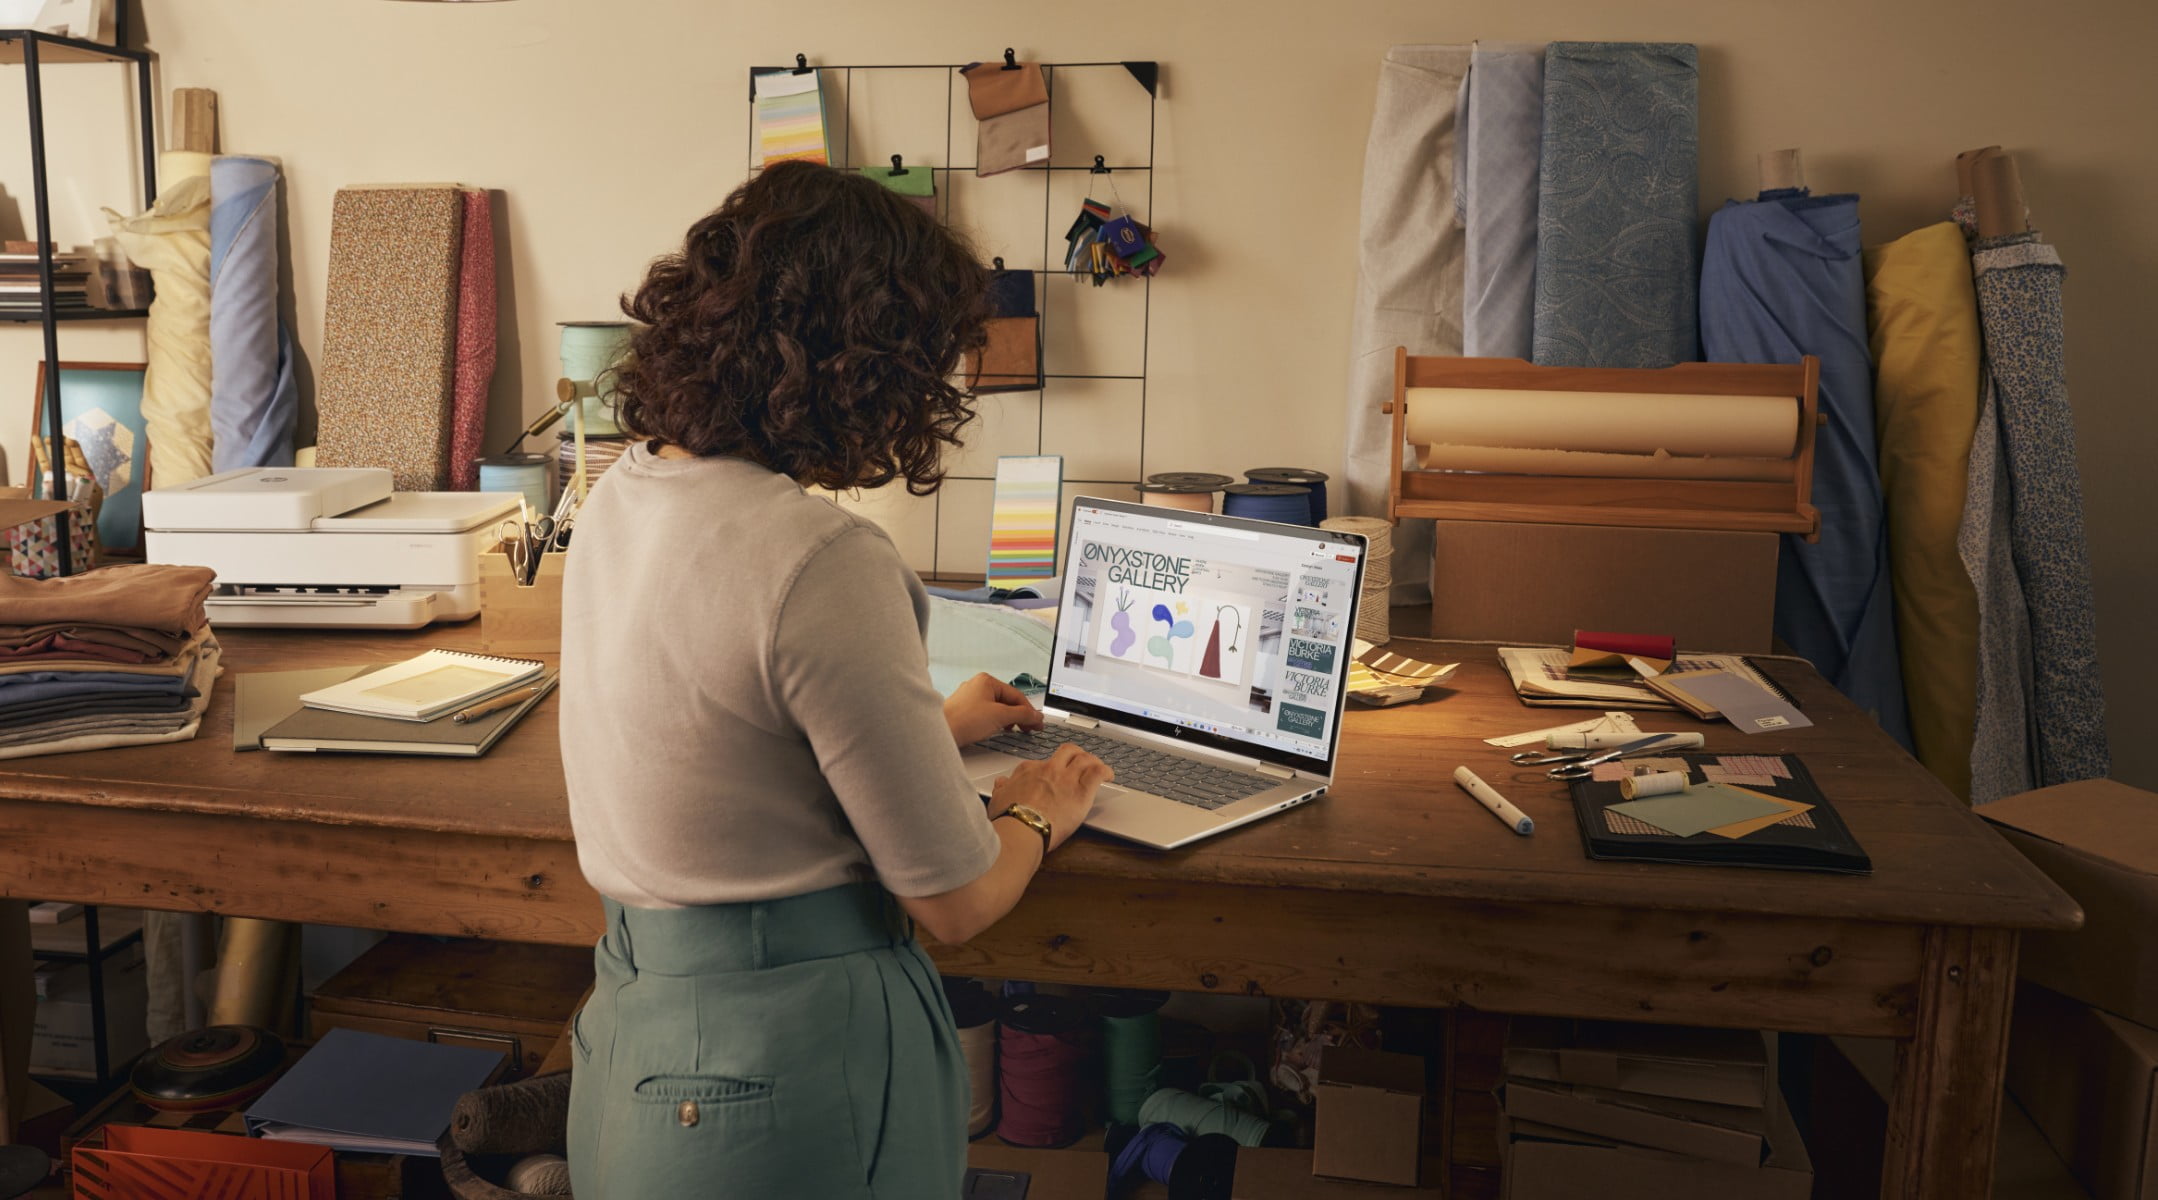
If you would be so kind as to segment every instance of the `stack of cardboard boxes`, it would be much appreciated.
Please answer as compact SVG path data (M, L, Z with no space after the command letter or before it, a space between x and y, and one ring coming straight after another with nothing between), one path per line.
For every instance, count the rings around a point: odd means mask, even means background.
M1715 1196L1722 1200L1807 1200L1814 1177L1805 1147L1770 1073L1766 1045L1760 1033L1667 1026L1516 1019L1505 1053L1500 1135L1507 1200L1566 1200L1590 1194L1601 1200L1668 1200L1674 1196Z
M2019 995L2011 1035L2008 1087L2083 1185L2099 1200L2158 1199L2158 795L2107 780L2090 780L2047 788L1995 802L1978 810L2018 849L2076 899L2086 914L2084 927L2069 934L2027 934L2021 942Z

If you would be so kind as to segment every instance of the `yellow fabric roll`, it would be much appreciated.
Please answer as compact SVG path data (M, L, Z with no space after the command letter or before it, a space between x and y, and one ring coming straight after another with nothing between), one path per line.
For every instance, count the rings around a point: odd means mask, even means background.
M1869 334L1877 371L1875 402L1880 464L1887 509L1898 637L1915 751L1922 762L1960 797L1969 798L1976 696L1977 600L1956 548L1980 386L1980 336L1970 255L1959 228L1941 222L1866 252Z
M211 395L210 312L210 154L171 150L160 156L158 174L161 184L157 201L146 213L129 218L109 209L104 210L121 248L135 265L152 271L155 289L147 323L148 360L141 405L149 446L151 487L171 486L211 474L211 430L208 416Z

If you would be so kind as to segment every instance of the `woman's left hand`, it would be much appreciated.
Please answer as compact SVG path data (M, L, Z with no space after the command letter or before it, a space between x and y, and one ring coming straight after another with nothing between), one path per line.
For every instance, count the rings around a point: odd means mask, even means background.
M947 698L943 706L946 720L956 743L963 748L1010 728L1037 729L1044 723L1041 714L1016 688L984 672L966 681Z

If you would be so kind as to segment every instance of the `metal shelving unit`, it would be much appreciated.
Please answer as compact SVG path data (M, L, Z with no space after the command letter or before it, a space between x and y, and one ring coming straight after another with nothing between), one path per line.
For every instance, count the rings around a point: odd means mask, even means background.
M99 908L93 905L85 905L82 912L85 949L81 951L33 948L33 957L38 961L87 964L93 1043L93 1064L96 1084L103 1086L113 1075L109 1058L105 962L143 939L143 924L139 916L133 928L108 942L101 936Z
M0 31L0 62L25 67L36 242L38 247L41 312L35 316L11 313L4 319L15 324L37 320L42 325L45 386L43 436L49 438L50 495L65 497L65 455L60 452L63 418L57 328L64 321L124 319L146 315L146 310L56 311L53 305L52 239L42 71L49 64L133 65L135 69L145 207L155 202L156 189L155 107L148 52L122 49L80 39L19 29ZM56 515L60 573L74 573L69 512Z

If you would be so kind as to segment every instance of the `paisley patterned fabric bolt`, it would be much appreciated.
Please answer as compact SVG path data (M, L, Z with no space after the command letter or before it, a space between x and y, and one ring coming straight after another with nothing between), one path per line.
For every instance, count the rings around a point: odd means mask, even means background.
M1540 365L1658 368L1697 358L1695 221L1697 214L1697 51L1690 44L1551 43L1546 54L1536 270L1534 361Z

